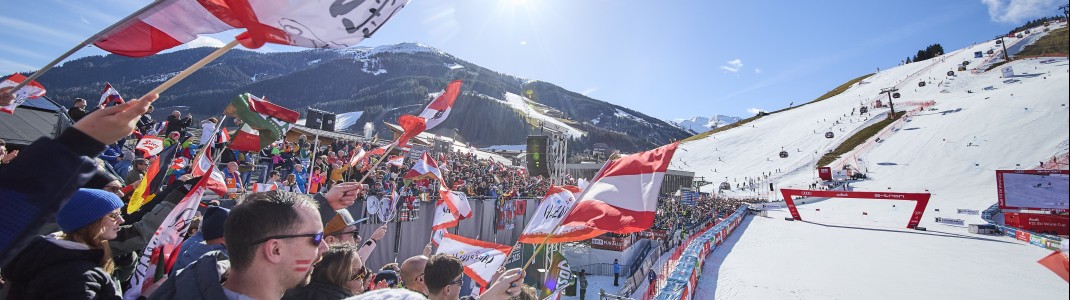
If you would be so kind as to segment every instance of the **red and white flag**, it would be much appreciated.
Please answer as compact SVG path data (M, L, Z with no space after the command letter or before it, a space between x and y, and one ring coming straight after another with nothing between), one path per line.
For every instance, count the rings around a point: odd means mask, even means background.
M1070 281L1070 261L1064 252L1057 250L1044 258L1041 259L1037 262L1054 273L1065 281Z
M439 181L441 186L445 185L442 181L442 175L437 163L426 151L421 156L420 160L417 161L404 176L404 180L410 180L414 181L419 179L428 178L433 178Z
M404 163L404 156L402 155L398 155L396 156L390 157L387 161L388 164L393 165L398 167L402 167Z
M354 167L361 162L365 160L366 160L368 152L363 149L359 144L356 148L355 152L350 158L348 165L350 168Z
M589 185L578 198L578 202L561 223L567 226L584 226L596 229L587 236L579 236L580 240L590 238L600 234L598 230L623 234L641 231L650 228L653 224L657 206L657 198L662 181L671 159L679 143L677 142L648 151L637 153L608 162L595 176Z
M252 192L265 192L270 191L277 190L277 185L272 183L254 183Z
M45 95L46 91L42 85L35 81L32 81L18 90L13 92L15 98L14 98L13 102L6 106L0 107L0 111L5 112L9 114L13 114L14 109L29 99L41 97ZM26 80L27 78L21 74L15 73L0 83L0 88L9 87L13 87Z
M435 127L445 120L449 115L452 109L453 104L460 93L460 89L462 84L461 80L454 80L448 84L441 94L424 109L419 116L426 120L426 130L429 130Z
M104 91L103 91L99 101L97 107L103 108L109 105L116 105L124 103L124 101L117 90L108 83L106 83Z
M389 148L390 144L388 144L376 148L367 153L367 155L384 155L387 148Z
M445 233L441 239L438 246L437 253L449 255L456 257L461 260L464 266L464 273L481 286L486 288L498 268L503 265L513 247L472 239L457 235Z
M231 149L241 151L259 151L261 148L260 132L247 124L242 124L238 131L234 136L228 147Z
M154 265L150 260L154 251L160 251L160 255L171 256L178 255L177 251L183 240L181 234L187 232L195 216L202 197L206 190L206 183L209 177L202 177L193 187L190 191L175 207L167 216L143 250L136 266L134 274L130 281L131 288L126 291L123 299L137 299L141 294L142 286L156 273L149 269ZM214 166L208 170L214 170Z
M227 188L223 176L218 170L210 173L209 170L213 169L214 164L211 158L211 147L205 147L204 150L199 152L197 156L193 160L193 165L191 171L191 175L196 176L203 176L206 174L211 174L208 176L204 176L209 178L205 187L217 195L221 196L226 195Z
M432 226L432 230L436 230L449 228L457 226L459 222L459 220L452 209L441 199L440 199L435 207L436 208Z
M426 130L426 120L420 117L406 114L399 117L398 119L398 123L404 130L397 141L397 145L402 148L406 147L409 140Z
M163 139L156 136L143 136L141 140L139 140L135 147L135 150L141 150L142 157L145 158L159 154L164 148L163 143L164 145Z
M464 193L452 191L440 185L439 190L440 201L449 207L450 211L454 214L455 218L459 220L469 218L473 216L473 212L466 195Z
M311 48L342 48L355 45L373 34L408 2L407 0L391 1L355 1L348 3L330 0L283 1L279 0L159 0L148 9L129 21L108 32L94 43L99 48L117 54L134 57L147 56L195 40L199 34L212 34L243 27L248 30L236 37L246 48L260 48L265 42Z
M575 226L558 226L566 215L572 210L576 202L575 194L580 193L580 189L574 186L552 186L529 221L517 242L530 244L549 243L558 243L576 240L576 237L587 236L596 230L581 225ZM556 228L549 240L545 238Z

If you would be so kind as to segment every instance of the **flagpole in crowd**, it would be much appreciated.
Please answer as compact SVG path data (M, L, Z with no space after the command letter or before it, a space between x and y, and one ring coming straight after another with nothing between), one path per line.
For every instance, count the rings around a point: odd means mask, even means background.
M535 250L532 255L529 259L521 268L522 270L525 269L531 265L535 259L545 246L547 242L553 235L553 233L557 231L561 225L559 222L549 233Z
M139 15L153 8L164 1L152 1L151 3L125 17L119 21L107 27L88 38L50 62L40 69L38 70L21 82L15 85L11 90L16 91L20 89L36 79L52 68L56 65L83 48L97 41L98 39L114 29L134 19Z

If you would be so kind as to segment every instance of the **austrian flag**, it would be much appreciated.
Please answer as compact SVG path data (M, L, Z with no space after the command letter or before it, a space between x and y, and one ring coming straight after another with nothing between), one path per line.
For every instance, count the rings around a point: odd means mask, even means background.
M503 265L513 247L472 239L457 235L445 233L439 242L438 253L454 256L461 260L464 266L464 274L468 275L471 279L481 286L486 288L498 268Z
M561 223L566 226L585 226L600 230L623 234L637 232L650 228L653 224L657 206L657 198L662 181L671 159L679 143L677 142L659 148L626 156L607 163L595 176L588 187L579 197L575 206Z
M404 176L405 180L413 181L425 178L432 178L439 181L441 186L445 184L442 181L442 175L437 163L426 151L421 156L420 160L418 160Z

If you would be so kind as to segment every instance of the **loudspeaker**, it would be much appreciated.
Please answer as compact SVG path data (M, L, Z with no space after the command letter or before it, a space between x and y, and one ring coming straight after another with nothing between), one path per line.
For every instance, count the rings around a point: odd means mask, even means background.
M322 125L321 129L323 130L330 131L335 131L335 125L336 115L332 113L324 113L322 116Z
M323 112L309 108L307 111L306 116L305 127L316 129L322 129L322 124Z
M531 176L540 176L549 177L548 166L549 159L547 156L548 136L528 136L527 141L527 152L526 156L528 173Z

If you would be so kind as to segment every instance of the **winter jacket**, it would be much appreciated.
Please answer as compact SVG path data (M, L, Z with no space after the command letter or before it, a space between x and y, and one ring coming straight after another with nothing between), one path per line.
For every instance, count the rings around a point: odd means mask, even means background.
M205 120L200 123L201 124L201 128L200 145L205 145L209 140L213 138L213 134L215 130L216 123L206 120Z
M327 300L344 299L353 296L350 291L336 285L329 283L317 281L312 281L307 285L293 289L287 290L281 300L299 300L308 299Z
M59 240L49 236L35 238L12 262L3 268L3 274L11 286L7 295L9 299L121 299L121 290L108 273L98 266L105 252L98 249L90 249L87 245L70 241Z
M170 132L179 132L184 135L187 127L191 126L193 122L192 117L181 118L177 118L173 115L170 115L167 119L167 124L164 132L160 135L166 134L170 134Z
M180 248L181 253L175 263L171 273L176 274L182 269L185 268L200 258L206 253L214 251L220 251L226 254L226 247L221 244L209 245L204 241L202 232L198 232L192 237L183 242Z
M222 286L222 276L230 267L229 257L221 252L209 252L177 274L164 282L148 299L180 299L184 300L205 299L227 299Z
M97 171L91 157L97 157L104 149L105 145L74 128L68 128L56 139L43 138L39 139L23 150L18 157L5 166L0 173L0 197L3 201L4 208L0 210L0 264L5 264L35 237L35 231L52 218L61 205L73 194L75 190L87 182Z

